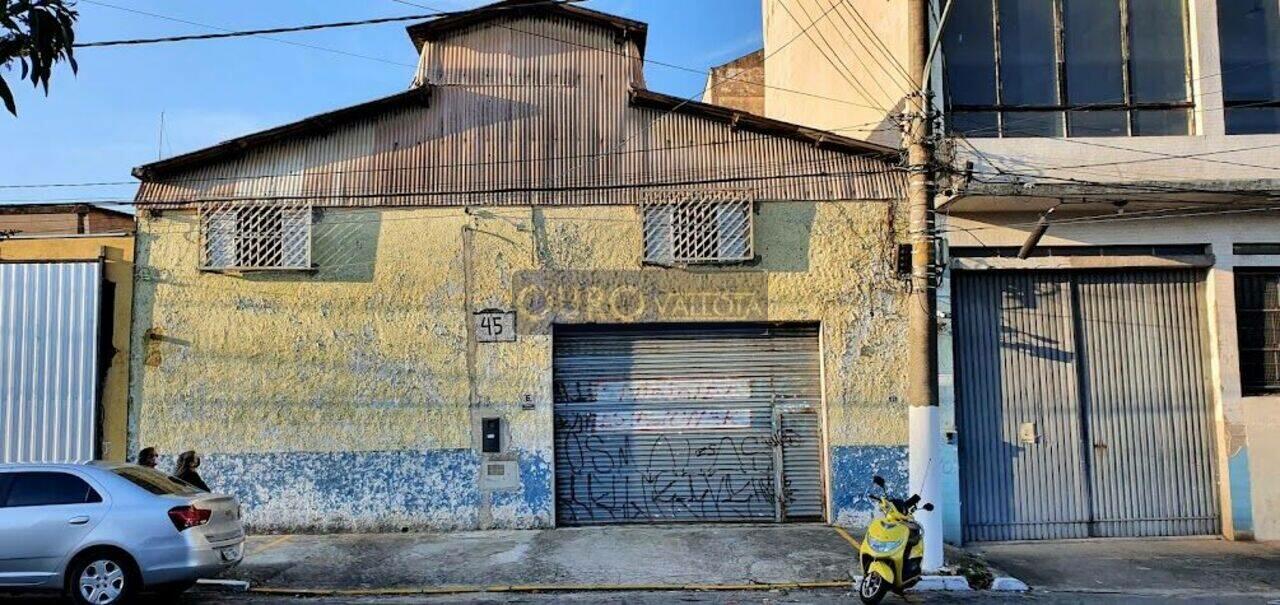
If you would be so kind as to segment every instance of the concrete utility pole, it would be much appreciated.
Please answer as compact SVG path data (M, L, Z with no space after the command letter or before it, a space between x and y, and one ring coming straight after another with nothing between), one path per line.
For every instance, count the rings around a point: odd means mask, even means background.
M912 250L912 287L909 298L908 371L907 397L909 405L909 473L911 487L919 493L923 502L932 503L936 508L933 512L919 511L917 516L925 535L923 567L926 571L937 570L943 563L940 488L940 413L938 405L937 358L937 306L935 282L935 259L934 180L931 105L927 88L931 40L929 29L929 0L908 0L908 69L916 93L908 99L908 122L905 129L909 176L908 206L909 234Z

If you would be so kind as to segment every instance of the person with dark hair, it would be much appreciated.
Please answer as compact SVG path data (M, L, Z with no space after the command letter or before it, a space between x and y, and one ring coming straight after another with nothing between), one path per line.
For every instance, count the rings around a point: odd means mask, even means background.
M156 449L153 447L145 447L139 453L137 459L137 464L146 467L154 469L158 463L158 455Z
M201 465L201 459L193 449L179 454L177 465L175 472L175 477L185 482L206 492L211 491L199 475L196 470Z

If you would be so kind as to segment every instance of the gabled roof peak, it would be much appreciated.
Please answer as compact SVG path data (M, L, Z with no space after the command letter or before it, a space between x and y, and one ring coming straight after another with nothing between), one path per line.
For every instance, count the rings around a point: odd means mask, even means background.
M420 53L425 42L439 39L455 31L491 20L521 16L542 15L558 17L596 25L615 30L619 36L634 40L643 57L647 34L647 23L581 7L571 3L581 0L503 0L467 11L412 25L406 28L409 36Z

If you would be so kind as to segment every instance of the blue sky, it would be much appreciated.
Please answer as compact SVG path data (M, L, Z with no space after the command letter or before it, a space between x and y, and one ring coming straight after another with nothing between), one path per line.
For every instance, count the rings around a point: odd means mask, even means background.
M400 23L275 36L281 39L369 57L363 58L253 38L127 47L81 49L77 54L79 75L59 67L47 98L11 73L4 74L17 95L19 117L0 111L0 185L132 181L129 171L134 166L306 116L404 90L411 79L416 54ZM761 47L760 0L588 0L584 6L649 23L647 58L704 70ZM113 5L231 29L250 29L432 12L387 0L101 0ZM77 37L81 41L207 33L212 30L81 1ZM80 188L0 189L0 202L133 198L134 185ZM700 91L705 77L649 63L645 66L649 88L686 97ZM447 11L487 4L480 0L412 0L416 3ZM161 112L165 123L163 148L159 143Z

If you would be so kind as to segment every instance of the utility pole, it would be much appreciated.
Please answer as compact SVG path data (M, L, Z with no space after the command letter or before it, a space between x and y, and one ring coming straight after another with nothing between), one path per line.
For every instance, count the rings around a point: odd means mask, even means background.
M942 566L943 560L940 490L940 413L938 405L937 356L937 304L935 283L934 146L932 139L932 110L927 83L932 48L929 27L929 0L908 0L908 69L915 92L908 99L908 120L905 128L909 178L908 201L909 235L912 254L911 291L909 295L908 372L907 398L909 406L909 474L911 487L925 502L934 504L935 511L919 511L917 518L924 532L923 570L932 571Z

